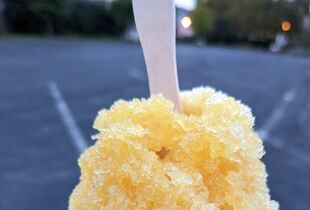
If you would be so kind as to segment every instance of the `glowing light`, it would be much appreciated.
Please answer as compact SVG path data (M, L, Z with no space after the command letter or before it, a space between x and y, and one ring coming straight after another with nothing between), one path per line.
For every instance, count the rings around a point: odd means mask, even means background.
M190 27L192 25L192 21L190 17L186 16L182 18L181 21L182 26L186 29Z
M283 21L282 24L282 30L285 32L289 31L290 29L291 31L292 26L290 22L287 21Z

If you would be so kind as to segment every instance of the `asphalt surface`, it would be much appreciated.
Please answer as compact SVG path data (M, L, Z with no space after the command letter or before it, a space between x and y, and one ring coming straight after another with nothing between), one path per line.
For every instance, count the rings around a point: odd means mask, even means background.
M53 95L52 86L61 94L60 98L66 105L82 139L86 139L88 146L95 142L89 137L96 132L92 129L92 122L98 110L109 107L118 98L148 97L148 89L144 63L141 48L135 44L86 40L18 39L18 40L0 40L0 209L7 210L21 209L25 210L42 209L48 210L67 209L68 198L73 188L78 183L79 171L77 161L79 150L72 138L72 133L68 133L68 124L64 123L57 100ZM282 210L310 210L310 59L271 54L266 52L230 49L218 47L198 47L186 45L178 45L177 52L180 85L182 89L208 85L223 91L239 99L250 106L256 118L256 128L265 138L265 148L267 152L263 159L267 167L272 198L280 202Z

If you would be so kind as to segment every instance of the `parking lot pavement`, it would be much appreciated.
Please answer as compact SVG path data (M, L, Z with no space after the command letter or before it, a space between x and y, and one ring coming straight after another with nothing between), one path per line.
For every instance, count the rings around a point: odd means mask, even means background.
M76 160L83 145L91 145L95 142L89 137L96 133L92 128L92 122L98 110L109 107L118 98L148 97L147 80L142 52L139 45L117 42L70 39L19 39L17 40L0 40L0 187L0 209L10 210L17 209L67 209L67 198L78 181L79 171ZM237 98L251 107L256 119L256 128L264 138L264 142L267 154L263 159L267 167L272 198L280 202L282 210L297 210L310 209L310 205L307 197L310 193L310 67L310 59L271 54L260 51L240 50L217 47L198 47L186 45L178 45L177 53L181 89L189 89L196 86L212 86ZM76 141L76 134L80 140Z

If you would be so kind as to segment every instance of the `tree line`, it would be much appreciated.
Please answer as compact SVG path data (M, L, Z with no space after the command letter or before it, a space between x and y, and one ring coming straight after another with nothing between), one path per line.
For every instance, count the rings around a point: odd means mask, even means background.
M190 14L193 22L193 26L196 36L211 42L225 42L229 43L240 42L269 43L274 40L276 34L282 30L281 25L284 21L289 21L291 28L286 33L292 37L301 31L303 18L308 2L305 0L287 1L289 0L197 0L197 7ZM56 34L77 34L100 35L113 35L120 36L133 22L133 18L131 0L115 0L110 3L103 1L71 0L5 0L5 9L4 13L7 24L12 32L23 33Z
M242 41L249 42L254 42L269 43L275 38L276 34L282 31L282 23L287 21L290 25L290 29L286 31L287 35L291 37L297 34L301 31L303 19L307 8L307 1L303 0L299 1L276 0L197 0L197 8L192 12L193 22L193 26L196 34L210 41L217 42L238 42Z
M126 30L127 26L133 22L133 16L130 0L116 0L109 4L104 1L71 0L4 0L5 7L4 12L5 20L11 32L20 33L53 34L75 34L96 35L100 35L104 34L109 35L121 35Z

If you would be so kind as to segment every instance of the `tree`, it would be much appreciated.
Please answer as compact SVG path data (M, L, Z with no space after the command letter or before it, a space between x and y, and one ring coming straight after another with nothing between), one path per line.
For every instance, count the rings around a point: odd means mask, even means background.
M7 25L10 31L28 33L38 32L40 31L40 27L36 27L40 24L40 20L33 15L30 11L26 0L4 0L4 17Z
M65 22L65 15L67 0L4 0L5 7L4 12L5 19L11 31L17 32L28 33L38 33L47 32L51 34L55 32L56 26L59 28L60 25Z
M207 3L214 16L214 25L210 37L216 41L246 41L267 43L267 44L273 40L277 33L281 31L281 23L284 21L289 21L292 25L292 29L286 34L293 35L298 32L301 24L301 15L299 11L300 3L299 1L291 2L280 0L281 1L263 0L209 0Z
M64 16L67 1L65 0L28 0L28 3L30 11L45 22L45 27L46 25L45 31L49 34L54 34L55 32L55 23L56 19L60 16Z
M198 0L197 2L197 6L193 11L191 15L193 24L193 29L197 36L198 35L200 37L205 37L212 28L213 22L212 14L210 10L206 0Z
M97 34L110 34L114 33L114 22L108 11L106 3L102 1L93 1L77 0L71 3L70 11L68 17L68 24L71 31L75 33L92 35Z
M123 34L129 26L133 23L134 19L133 13L131 0L113 0L112 3L110 13L112 18L113 18L115 25L115 30L117 34Z

